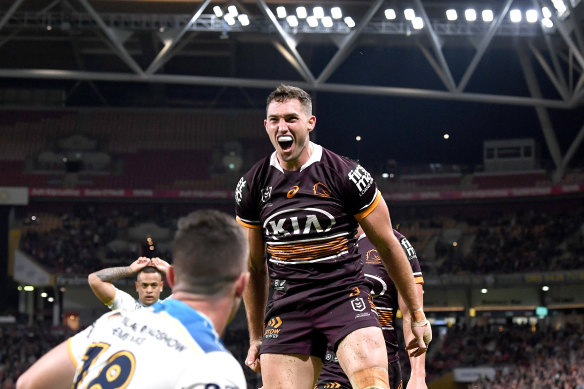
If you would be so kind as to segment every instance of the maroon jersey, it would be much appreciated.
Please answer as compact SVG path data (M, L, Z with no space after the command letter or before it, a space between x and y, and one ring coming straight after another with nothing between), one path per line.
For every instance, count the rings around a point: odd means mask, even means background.
M304 298L309 291L320 290L325 286L330 289L340 285L362 285L365 281L355 236L358 221L367 216L377 205L381 197L372 177L363 167L312 142L313 153L308 161L297 171L284 171L278 162L275 152L257 163L239 180L235 192L237 222L249 228L261 228L265 242L270 279L275 291L273 298L292 297Z
M388 362L391 364L398 361L398 335L394 327L395 313L398 308L398 290L386 271L377 250L364 234L359 237L358 244L364 265L365 276L373 285L370 292L377 311L384 336L388 355ZM333 349L329 345L318 382L317 388L324 388L326 384L335 383L339 384L338 388L351 388L350 384L339 364ZM394 234L398 239L410 263L416 283L423 284L423 278L418 258L414 249L407 239L395 229ZM390 376L390 382L394 381Z

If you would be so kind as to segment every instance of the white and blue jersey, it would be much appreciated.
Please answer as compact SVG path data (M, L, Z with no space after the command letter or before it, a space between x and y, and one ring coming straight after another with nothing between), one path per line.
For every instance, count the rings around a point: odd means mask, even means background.
M69 339L68 344L71 357L77 369L72 388L110 388L145 389L184 388L245 389L246 383L242 368L234 357L226 349L208 318L180 301L169 298L164 304L157 303L148 308L131 311L116 310L103 315L91 326Z

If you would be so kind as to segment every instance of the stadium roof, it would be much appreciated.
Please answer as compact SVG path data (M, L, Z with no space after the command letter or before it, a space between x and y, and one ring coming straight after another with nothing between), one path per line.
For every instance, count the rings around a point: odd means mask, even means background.
M584 7L581 0L424 1L378 0L340 1L240 0L223 1L73 0L18 0L0 3L0 101L8 105L127 107L217 107L262 109L266 92L285 81L315 92L317 113L327 118L318 135L324 143L341 142L351 155L351 148L373 149L383 144L386 150L356 157L389 154L402 161L423 155L434 161L457 162L477 156L477 140L516 137L535 137L547 145L547 155L560 177L578 150L584 135L582 108L584 101ZM450 132L452 146L437 144L445 131ZM355 144L355 135L363 135L363 144ZM407 138L416 138L427 142L408 143ZM333 7L338 7L342 16L333 15Z

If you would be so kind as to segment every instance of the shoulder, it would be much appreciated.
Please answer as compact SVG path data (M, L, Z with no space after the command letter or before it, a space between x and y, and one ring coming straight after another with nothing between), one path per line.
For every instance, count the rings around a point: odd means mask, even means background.
M340 173L344 173L349 170L357 166L358 166L358 162L350 159L350 158L340 155L326 148L322 147L322 155L321 160L325 166L331 168L335 171Z
M192 387L192 385L200 385L195 387L221 388L246 389L246 382L242 367L230 353L218 351L207 353L201 357L197 364L198 369L192 369L192 364L188 363L188 368L182 373L178 383L178 387Z

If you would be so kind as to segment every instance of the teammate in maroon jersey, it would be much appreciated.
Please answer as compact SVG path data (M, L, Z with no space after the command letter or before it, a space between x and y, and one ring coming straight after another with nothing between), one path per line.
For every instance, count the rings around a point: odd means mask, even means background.
M267 100L267 117L263 123L276 152L259 161L239 180L235 192L237 220L246 227L250 246L249 266L251 277L244 298L250 334L250 347L246 362L255 372L261 369L264 386L270 389L283 388L312 389L319 374L328 341L334 346L340 363L355 388L388 388L387 357L383 336L376 313L369 299L369 287L363 273L355 236L359 223L377 248L384 263L412 313L412 328L415 338L408 346L416 356L425 352L431 337L430 326L419 303L411 268L398 241L393 234L388 209L370 174L361 166L309 141L309 135L316 123L310 96L300 88L282 85L270 94ZM267 307L268 286L268 272L274 293Z
M398 389L402 387L402 376L398 353L398 335L394 327L396 310L399 306L404 318L403 328L406 344L413 338L409 324L409 313L406 306L400 298L394 283L388 275L377 251L365 234L360 234L358 241L359 251L364 264L365 277L372 282L371 293L379 318L385 340L388 357L388 367L390 388ZM352 389L351 383L341 368L333 348L330 344L323 362L322 371L315 389ZM422 306L423 279L420 265L415 250L406 238L394 229L394 234L399 241L410 263L418 290L418 296ZM417 357L410 356L411 374L407 387L410 389L427 388L425 380L425 353Z

